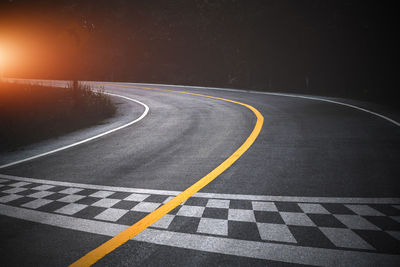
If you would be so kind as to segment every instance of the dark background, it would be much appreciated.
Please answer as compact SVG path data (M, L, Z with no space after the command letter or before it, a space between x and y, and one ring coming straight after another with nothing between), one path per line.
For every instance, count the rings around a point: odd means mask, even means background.
M208 0L140 1L119 0L115 1L98 0L94 1L21 1L2 1L0 15L0 24L4 37L26 44L24 50L29 60L22 60L5 70L6 75L12 77L125 81L210 86L301 93L355 98L395 105L398 82L396 65L398 47L397 20L398 10L391 2L371 1L277 0L273 1L239 0L214 1Z

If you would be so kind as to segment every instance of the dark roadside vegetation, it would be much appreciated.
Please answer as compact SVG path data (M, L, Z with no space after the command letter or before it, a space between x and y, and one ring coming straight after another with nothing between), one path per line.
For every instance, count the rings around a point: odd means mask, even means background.
M11 151L32 143L53 137L59 136L73 131L82 128L97 124L101 124L103 120L112 116L115 114L116 108L109 97L101 92L95 91L88 85L72 82L66 87L56 87L24 83L1 81L0 86L0 151Z

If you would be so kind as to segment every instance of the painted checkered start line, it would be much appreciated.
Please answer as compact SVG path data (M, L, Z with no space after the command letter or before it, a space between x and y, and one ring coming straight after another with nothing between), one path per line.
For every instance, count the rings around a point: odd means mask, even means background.
M164 243L156 240L156 236L168 236L168 243L164 244L174 246L171 235L179 241L180 246L184 245L186 240L203 240L211 238L216 246L222 242L234 242L239 245L243 242L250 247L265 246L277 246L282 245L287 248L310 249L314 252L321 251L330 255L334 252L344 252L356 255L367 255L377 259L381 256L393 257L395 262L399 260L400 246L400 203L398 199L344 199L340 199L298 198L304 201L294 201L289 197L277 197L271 201L263 201L258 199L270 199L266 196L262 197L258 196L240 197L233 195L198 193L163 217L135 239L155 243ZM141 219L175 196L180 192L170 191L112 187L69 183L0 175L0 214L47 224L51 224L59 219L67 221L60 225L55 222L57 226L112 236ZM250 253L243 255L234 251L218 251L222 253L259 258L263 258ZM293 259L286 257L284 261L300 263L315 264L315 259L310 262L297 262ZM188 248L207 251L206 247L189 247Z

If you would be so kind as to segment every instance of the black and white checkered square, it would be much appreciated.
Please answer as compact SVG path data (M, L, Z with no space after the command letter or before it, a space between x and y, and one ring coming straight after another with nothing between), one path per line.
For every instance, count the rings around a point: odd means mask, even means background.
M306 203L239 200L225 199L210 199L202 197L192 197L155 223L150 227L185 233L210 235L263 242L277 242L324 248L337 248L357 250L371 250L379 252L400 254L400 205L378 204L370 204ZM132 225L174 197L173 196L100 190L12 181L0 178L0 203L25 208L88 219L107 221L127 225Z

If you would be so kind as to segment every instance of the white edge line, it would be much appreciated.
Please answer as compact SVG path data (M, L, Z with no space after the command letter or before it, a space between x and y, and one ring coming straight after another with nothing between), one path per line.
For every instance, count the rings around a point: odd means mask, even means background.
M285 202L321 203L365 204L400 204L400 198L372 198L350 197L307 197L285 196L272 196L254 195L232 194L197 192L193 197L221 199L238 200L264 201ZM65 182L30 178L26 177L22 177L0 174L0 178L27 182L47 184L71 187L74 187L90 189L111 191L147 194L152 194L174 196L178 195L182 191L174 191L151 189L147 189L133 188L98 185Z
M35 159L67 149L93 140L104 136L114 132L120 130L140 121L141 120L147 115L149 111L149 107L145 104L137 100L124 96L116 94L105 92L103 93L105 94L126 99L144 106L145 110L140 117L128 123L118 127L102 133L94 136L69 145L65 146L49 151L33 156L16 161L4 164L5 165L0 165L0 169L19 164L23 162L29 161Z
M30 178L26 177L22 177L0 174L0 178L26 182L46 184L61 186L71 187L75 187L89 189L90 189L121 192L136 193L149 194L153 194L173 196L178 195L182 191L169 191L165 190L147 189L134 188L120 187L101 185L86 184L66 182L49 180Z
M287 94L263 92L260 92L269 95L283 96L290 97L307 99L321 101L340 105L345 106L362 111L373 115L379 117L392 123L397 126L400 126L400 123L390 118L376 112L371 111L354 105L336 101L322 98L315 97L303 96Z
M267 260L287 262L292 263L325 266L341 266L345 265L354 266L376 265L395 266L400 260L399 255L382 254L372 252L350 251L344 250L297 246L293 245L231 239L230 238L173 232L165 230L161 230L149 228L133 238L132 240L174 247L221 254L239 256ZM114 236L128 227L128 226L107 222L104 222L72 217L68 216L21 208L0 204L0 214L7 216L53 226L108 236Z
M305 96L292 94L279 93L248 90L222 88L209 87L193 86L175 85L159 84L137 83L127 83L129 84L138 85L161 86L165 86L183 88L201 89L226 91L247 93L260 94L279 96L290 97L295 98L299 98L311 100L321 101L340 105L345 106L362 111L381 118L397 126L400 126L400 122L395 121L395 120L381 114L350 104L318 97ZM119 82L113 82L117 84Z
M112 84L130 84L138 86L142 85L155 86L162 86L182 88L202 89L209 90L214 90L236 92L248 93L269 95L280 96L298 98L313 100L326 102L340 105L345 106L362 111L381 118L397 126L400 126L400 122L383 115L354 105L328 99L317 97L306 96L291 94L268 92L250 90L246 90L226 88L207 87L197 86L182 85L166 84L143 83L117 82L93 81L84 81L90 83L101 83L107 85L112 86ZM62 80L55 80L58 81L64 81ZM51 79L47 81L52 81Z

